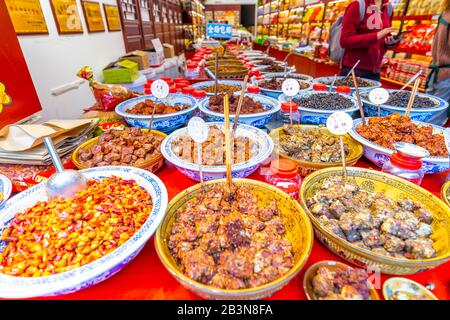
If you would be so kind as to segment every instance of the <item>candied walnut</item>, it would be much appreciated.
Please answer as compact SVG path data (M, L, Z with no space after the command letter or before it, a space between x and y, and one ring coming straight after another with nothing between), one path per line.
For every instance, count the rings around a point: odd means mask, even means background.
M388 218L381 226L381 230L384 232L391 234L400 238L404 240L407 239L414 238L415 236L416 224L412 222L393 218Z
M312 280L312 284L314 291L314 293L318 296L323 298L328 296L332 294L334 294L335 287L334 286L334 278L335 274L326 268L319 268L317 271L316 276L314 276Z
M384 249L391 253L399 253L403 251L405 246L405 242L401 239L393 235L389 234L382 234L381 239L382 237L383 245Z
M240 248L233 251L228 249L222 252L220 257L219 262L227 273L238 278L242 278L247 279L251 277L253 273L254 267L253 256L254 258L255 253L253 249L244 248Z
M336 200L332 202L329 207L329 212L337 219L339 219L346 210L346 208L342 203L341 201L337 200Z
M183 256L181 263L183 271L187 276L194 280L204 282L208 282L212 278L215 273L215 263L212 257L202 250L198 248L193 250L186 252Z
M418 208L416 208L414 212L419 221L424 223L431 224L433 220L433 216L427 209L420 207Z
M405 241L405 251L406 251L405 255L407 258L418 259L427 259L432 258L436 256L436 252L433 246L433 243L431 239L426 239L421 238L417 239L409 239Z
M243 280L234 276L230 275L223 271L216 272L208 284L215 287L224 288L235 290L247 288L247 286Z
M381 237L379 231L375 229L370 229L372 230L361 230L360 233L362 240L366 246L372 248L374 247L378 247L382 245L382 242Z
M431 236L433 229L431 225L424 223L420 222L416 231L415 231L418 236L421 237L426 238L430 236Z
M344 233L340 227L339 224L338 220L334 219L330 219L325 216L321 216L320 215L319 220L324 227L331 232L336 235L344 239L346 239L346 237Z

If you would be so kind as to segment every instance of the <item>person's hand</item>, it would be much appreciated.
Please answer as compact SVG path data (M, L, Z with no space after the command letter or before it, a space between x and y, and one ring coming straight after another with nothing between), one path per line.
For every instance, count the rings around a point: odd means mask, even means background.
M387 36L393 31L396 30L392 27L388 28L383 29L377 33L377 39L379 40Z
M389 46L395 45L395 44L399 42L400 39L397 38L393 36L387 36L385 39L385 44Z

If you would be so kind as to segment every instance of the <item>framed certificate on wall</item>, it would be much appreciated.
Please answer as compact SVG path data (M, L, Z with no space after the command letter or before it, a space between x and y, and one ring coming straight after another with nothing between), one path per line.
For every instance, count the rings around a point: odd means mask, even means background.
M114 5L111 5L103 4L105 15L107 22L108 31L120 31L121 29L121 25L118 7Z
M79 14L76 0L50 0L50 2L57 27L59 34L83 33L83 30L81 22L80 14Z
M46 23L39 0L5 0L5 3L15 30L16 34L48 34L48 31Z
M102 17L100 4L97 2L89 1L85 1L83 0L82 3L83 10L87 26L89 32L104 32L105 30L103 19Z

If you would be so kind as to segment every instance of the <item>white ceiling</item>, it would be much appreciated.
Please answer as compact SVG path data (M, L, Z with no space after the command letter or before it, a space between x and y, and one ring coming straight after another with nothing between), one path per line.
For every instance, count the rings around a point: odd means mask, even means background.
M206 0L205 3L205 5L220 5L218 4L225 5L233 5L252 4L256 4L257 2L257 0Z

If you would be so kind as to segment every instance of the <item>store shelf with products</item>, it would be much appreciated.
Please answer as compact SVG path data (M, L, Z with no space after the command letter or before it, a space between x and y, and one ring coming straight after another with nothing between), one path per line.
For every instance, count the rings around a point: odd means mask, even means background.
M185 30L189 30L191 33L191 40L197 40L205 35L206 20L205 11L205 7L203 3L199 0L189 1L191 0L182 0L183 8L187 13L189 17L189 23L184 25Z
M305 5L303 1L281 0L279 4L279 11L272 15L277 17L277 25L270 26L266 23L273 23L274 19L265 20L261 17L258 18L265 23L258 28L259 36L256 41L260 44L267 44L267 39L273 44L289 49L309 46L310 50L304 54L314 61L321 61L332 65L327 59L327 54L330 28L337 18L343 14L351 0L328 1L324 0L312 5ZM419 64L424 70L422 77L421 90L424 89L427 68L431 60L431 48L439 12L439 0L395 0L391 1L394 9L392 25L400 32L407 30L411 32L404 34L400 43L394 50L388 51L388 59L383 74L395 74L395 79L391 84L396 85L405 78L404 71L392 72L392 65L398 65L398 59L402 60L402 65L407 65L414 69ZM282 9L287 5L290 9Z

